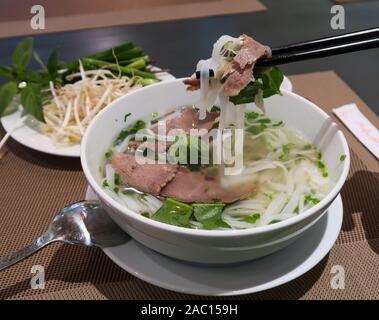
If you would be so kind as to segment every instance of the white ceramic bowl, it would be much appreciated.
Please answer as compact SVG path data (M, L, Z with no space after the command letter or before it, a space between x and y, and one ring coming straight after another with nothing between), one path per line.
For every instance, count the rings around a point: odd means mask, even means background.
M291 92L283 91L281 96L273 96L265 101L267 116L285 121L288 124L302 131L305 136L320 147L331 177L335 181L335 185L329 194L315 206L293 218L267 226L242 230L228 230L224 231L187 229L158 222L139 215L111 198L102 188L100 184L101 178L98 167L104 162L104 155L115 137L125 126L124 115L131 111L130 121L145 117L156 111L162 114L168 108L192 105L199 99L199 92L188 92L180 79L147 87L127 95L115 101L99 113L88 129L82 143L81 152L81 161L86 178L107 211L120 227L138 241L156 251L171 257L193 262L208 263L227 263L251 260L269 254L286 246L295 240L321 217L338 194L346 180L350 162L349 149L345 138L327 114L311 102ZM346 161L339 161L342 154L347 154Z

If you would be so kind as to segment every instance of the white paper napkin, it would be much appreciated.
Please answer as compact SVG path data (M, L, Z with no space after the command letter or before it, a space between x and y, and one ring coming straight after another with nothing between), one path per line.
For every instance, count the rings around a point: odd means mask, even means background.
M378 160L379 158L379 130L361 113L356 104L348 104L334 109L333 108L333 112L356 137Z

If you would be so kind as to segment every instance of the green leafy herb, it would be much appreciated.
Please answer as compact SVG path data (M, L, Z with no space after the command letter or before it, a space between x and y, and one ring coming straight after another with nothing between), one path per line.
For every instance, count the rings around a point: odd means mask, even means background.
M263 98L267 98L276 94L280 94L280 87L282 82L284 78L283 74L278 67L274 66L275 67L261 69L257 68L254 71L254 76L255 80L251 82L236 96L230 97L229 100L236 105L250 103L255 102L255 98L260 92L261 89L263 93Z
M47 70L50 76L51 80L55 80L57 76L58 72L59 63L58 58L58 50L59 49L55 48L50 55L47 62Z
M146 211L144 211L140 214L143 216L147 218L150 218L150 213Z
M307 205L309 203L316 204L320 202L320 199L313 196L314 195L308 194L304 197L304 205Z
M189 227L190 225L189 220L192 214L193 210L192 206L175 200L170 198L166 198L162 206L152 217L152 219L161 222L166 223L172 225L184 227Z
M345 161L347 157L347 155L346 154L342 154L340 157L340 161Z
M0 75L7 78L12 79L13 77L13 72L12 68L6 66L0 65Z
M221 111L219 107L215 105L211 108L211 112L220 112Z
M110 150L105 153L105 157L106 159L110 159L112 155L112 150Z
M260 213L255 213L252 215L246 216L244 219L244 221L251 224L255 224L257 221L258 220L260 219L261 215Z
M33 38L27 38L19 42L14 51L12 55L12 60L13 66L17 69L15 70L21 71L25 70L28 65L33 54Z
M126 122L128 117L132 114L130 113L126 113L128 114L125 114L124 118L124 122Z
M324 163L320 160L319 160L317 164L318 164L318 168L319 168L321 173L323 177L328 177L328 172L326 167Z
M304 144L303 150L309 150L313 149L313 145L311 144L306 144L305 146Z
M17 84L14 82L9 82L0 87L0 117L2 116L5 111L7 107L11 102L17 93L18 87L17 89Z
M146 123L142 120L138 120L136 121L130 125L125 129L120 132L118 136L114 142L114 145L118 145L119 144L126 139L129 135L136 134L138 131L143 129L146 128Z
M263 115L262 114L252 111L248 112L245 112L245 118L248 120L253 121L251 120L255 120L259 117Z
M194 212L195 217L198 222L202 223L204 229L215 229L221 227L230 228L228 224L224 222L221 218L222 211L224 210L225 205L221 203L215 203L211 204L194 204L192 205Z
M102 185L103 188L105 188L109 187L109 185L107 181L108 180L103 180Z
M118 173L115 173L114 176L114 184L117 186L119 186L121 181L120 176Z
M21 92L21 103L27 113L32 115L33 116L38 120L42 122L45 122L43 114L41 97L42 99L41 88L41 84L29 83Z

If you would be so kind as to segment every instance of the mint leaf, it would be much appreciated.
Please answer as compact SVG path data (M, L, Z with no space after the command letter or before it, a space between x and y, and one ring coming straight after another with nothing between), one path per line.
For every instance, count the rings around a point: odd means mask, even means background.
M12 55L12 62L15 68L19 71L24 71L27 66L28 65L33 54L33 38L27 38L19 42L14 51Z
M5 110L9 104L10 104L17 93L18 88L16 83L14 82L9 82L0 87L0 117L2 116Z
M21 94L21 103L26 113L27 113L33 116L38 120L42 122L45 122L43 114L42 103L41 98L42 100L41 88L43 87L39 84L32 83L28 83L26 87L27 88L22 89Z
M166 223L172 225L184 227L189 227L189 220L192 214L192 207L189 205L175 200L168 197L164 202L161 208L153 215L152 219L161 222Z

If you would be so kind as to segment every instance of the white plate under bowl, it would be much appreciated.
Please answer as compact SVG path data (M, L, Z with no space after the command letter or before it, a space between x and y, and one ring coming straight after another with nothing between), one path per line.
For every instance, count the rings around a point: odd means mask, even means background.
M157 286L182 293L212 296L229 296L253 293L273 288L286 283L299 277L317 265L327 254L331 249L335 242L341 229L343 217L343 206L340 194L330 206L327 213L299 239L289 246L271 255L249 262L217 266L207 266L199 264L193 264L173 259L160 254L140 244L131 238L128 242L120 246L103 249L104 253L114 262L123 269L140 279ZM94 200L98 198L89 187L86 196L87 200Z
M59 156L72 157L80 157L80 144L69 146L56 146L48 136L40 132L38 121L29 117L24 124L11 133L11 137L21 144L32 149L45 153ZM1 118L1 123L6 131L8 132L14 128L19 122L22 116L20 111L18 111ZM163 81L167 81L175 79L174 76L166 72L158 73L158 78Z
M45 153L59 156L74 157L80 157L80 144L69 146L56 146L49 137L39 131L39 126L38 121L30 118L24 124L11 133L11 137L21 144L32 149ZM7 116L1 117L1 122L5 130L8 132L14 128L21 119L21 112L17 111ZM164 71L157 76L163 81L168 81L176 78L175 77ZM289 79L285 77L282 84L281 89L292 91L292 84Z

